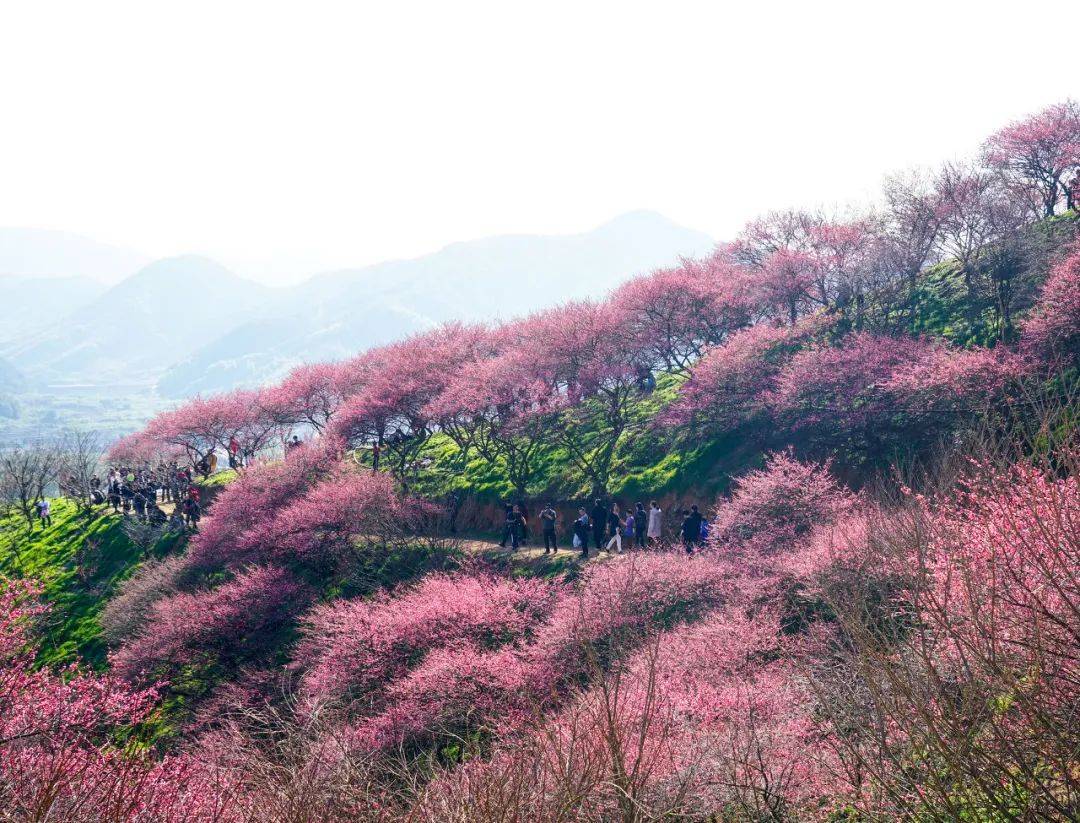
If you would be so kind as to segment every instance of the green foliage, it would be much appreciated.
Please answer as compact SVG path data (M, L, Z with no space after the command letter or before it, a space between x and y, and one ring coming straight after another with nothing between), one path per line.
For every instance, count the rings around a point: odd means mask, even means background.
M16 578L31 578L43 585L43 596L52 609L42 628L39 662L44 665L71 663L80 660L98 669L104 668L106 654L98 618L105 603L120 582L130 574L141 560L142 551L124 534L121 515L104 512L103 508L95 509L89 517L80 513L73 501L59 498L52 501L53 526L43 529L37 525L29 535L22 518L10 517L0 521L0 575ZM160 551L168 550L177 537L173 534L155 548Z
M977 345L992 346L998 338L998 322L992 302L970 291L958 266L953 262L944 262L928 268L920 277L914 293L911 329L914 333L942 337L956 345L965 346Z
M233 469L226 469L218 472L211 475L207 478L198 478L194 481L194 485L205 491L210 490L218 491L233 482L237 477L237 471Z

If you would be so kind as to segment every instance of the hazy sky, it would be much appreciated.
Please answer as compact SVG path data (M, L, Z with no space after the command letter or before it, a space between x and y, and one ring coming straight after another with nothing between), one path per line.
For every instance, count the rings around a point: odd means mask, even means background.
M827 204L867 197L887 171L962 155L1003 122L1070 95L1080 97L1080 3L906 2L552 2L252 2L24 2L0 5L0 225L65 229L158 255L196 251L236 264L275 261L263 275L422 254L452 241L508 232L582 232L628 209L649 208L722 239L753 215L774 206Z

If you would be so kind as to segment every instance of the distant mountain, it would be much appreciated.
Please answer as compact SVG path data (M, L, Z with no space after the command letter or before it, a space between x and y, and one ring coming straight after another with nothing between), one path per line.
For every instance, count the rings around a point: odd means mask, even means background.
M99 281L83 276L59 277L35 277L15 275L0 275L0 344L13 341L42 329L88 304L107 290L107 286Z
M169 370L157 384L162 395L176 397L265 382L298 363L340 358L448 320L489 321L517 316L573 299L598 298L632 275L710 250L714 243L707 235L681 227L653 212L631 212L587 233L565 236L512 235L459 243L423 257L322 274L278 294L277 303L265 316L224 333Z
M43 229L17 228L0 228L0 274L28 277L84 277L110 284L117 283L147 265L152 259L138 252L98 242L76 234Z
M0 392L12 392L21 389L25 382L24 378L17 368L5 359L0 358Z
M269 289L238 277L208 258L186 256L158 260L106 291L78 310L36 333L6 344L0 353L17 363L22 371L37 382L49 379L94 381L131 377L138 374L158 375L193 352L196 348L261 311L269 299Z

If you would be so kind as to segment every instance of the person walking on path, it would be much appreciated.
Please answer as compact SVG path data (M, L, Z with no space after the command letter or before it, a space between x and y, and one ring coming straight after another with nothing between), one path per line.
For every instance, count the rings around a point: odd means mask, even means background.
M663 525L663 513L656 501L651 501L648 516L647 536L650 541L658 542L662 539Z
M557 513L550 504L541 511L540 516L542 527L545 551L545 554L558 552L556 531Z
M594 506L591 513L592 529L595 546L598 551L604 546L605 536L608 523L608 512L601 499L597 498L594 502Z
M51 515L51 503L45 498L41 498L37 504L37 510L43 532L47 525L49 527L53 526Z
M579 510L579 517L575 520L573 525L574 541L574 546L581 549L583 559L588 557L590 522L588 514L585 508L581 507Z
M504 508L504 517L502 537L500 541L500 548L505 548L508 541L512 541L512 545L516 548L516 540L513 540L513 533L514 513L512 505L506 504Z
M693 505L690 510L684 512L685 516L682 525L681 531L683 540L687 554L693 554L694 548L701 541L701 528L702 518L696 505Z
M612 545L616 545L616 552L622 554L622 534L621 532L623 524L619 508L616 502L608 515L608 523L610 530L611 536L606 546L606 551L610 552Z
M649 516L642 502L638 502L633 516L634 530L634 539L636 548L644 548L646 545L646 536Z

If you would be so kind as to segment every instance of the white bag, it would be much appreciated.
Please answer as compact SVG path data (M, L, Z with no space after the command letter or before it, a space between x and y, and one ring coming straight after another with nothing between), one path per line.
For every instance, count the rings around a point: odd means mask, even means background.
M579 535L574 534L573 541L573 547L580 549L582 545L581 539Z

